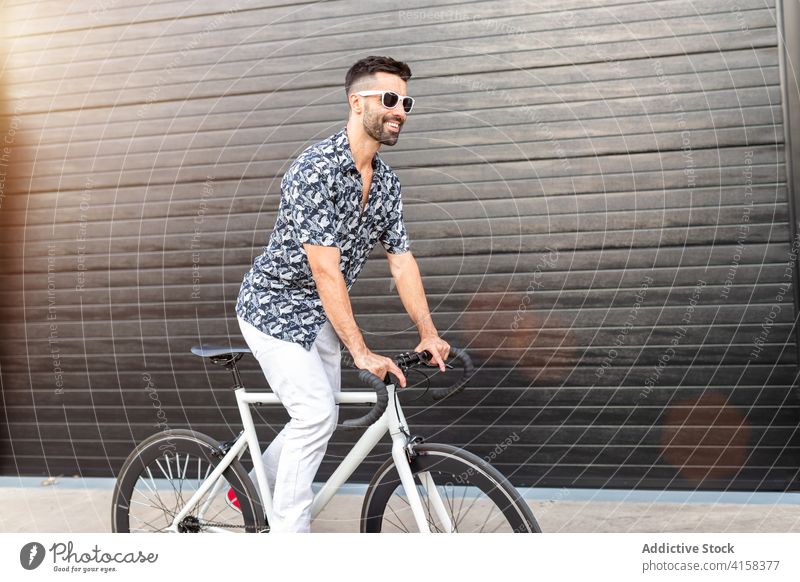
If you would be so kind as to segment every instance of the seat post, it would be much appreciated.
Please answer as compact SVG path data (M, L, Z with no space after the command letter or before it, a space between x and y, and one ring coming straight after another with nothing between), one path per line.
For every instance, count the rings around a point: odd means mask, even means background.
M244 388L243 383L242 385L240 374L237 367L236 362L237 357L230 363L226 366L231 372L233 376L234 380L234 384L233 389L235 390L240 388Z
M234 381L233 389L244 388L236 363L244 354L240 352L239 353L227 354L220 356L213 356L210 358L213 363L222 365L232 373Z

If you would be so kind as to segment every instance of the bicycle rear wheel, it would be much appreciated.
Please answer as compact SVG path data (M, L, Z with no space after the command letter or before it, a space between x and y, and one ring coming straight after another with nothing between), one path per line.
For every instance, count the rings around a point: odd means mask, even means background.
M516 490L496 469L472 453L447 445L426 443L415 447L416 456L411 460L410 465L430 530L434 532L467 533L541 533L540 528L529 507ZM367 489L362 510L361 532L368 533L418 532L417 525L394 463L390 458L378 471Z
M112 499L112 532L168 532L175 517L223 458L218 442L203 434L188 430L172 430L154 435L143 442L129 455L118 476ZM217 486L209 490L178 526L179 533L225 532L259 532L265 529L264 511L254 485L246 472L237 459L224 471ZM233 488L241 507L240 512L225 501L229 488Z

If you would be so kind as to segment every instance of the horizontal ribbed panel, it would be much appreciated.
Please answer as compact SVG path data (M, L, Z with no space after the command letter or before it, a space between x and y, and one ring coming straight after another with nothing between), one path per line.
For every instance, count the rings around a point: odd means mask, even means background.
M312 3L262 0L234 13L208 1L98 3L7 1L3 105L15 127L13 174L0 207L4 250L0 263L0 375L5 412L0 427L0 473L114 475L135 443L157 430L156 410L144 379L150 378L170 427L188 426L225 440L240 430L228 376L188 353L199 342L241 342L233 308L241 279L274 226L281 177L298 152L344 125L347 111L342 88L345 69L360 56L385 53L410 63L414 74L408 90L419 99L397 145L380 153L401 177L408 229L437 325L448 342L467 347L480 367L469 390L435 407L415 388L403 396L410 425L430 440L461 445L484 457L510 436L519 437L492 461L518 485L771 490L797 489L800 408L788 205L774 1L689 0L546 0L539 2L428 0ZM352 291L352 305L370 347L386 354L415 347L416 339L378 247ZM327 476L358 435L336 432L319 476ZM264 442L288 419L283 409L255 411ZM389 452L382 442L353 477L364 482ZM253 359L244 359L241 373L249 387L264 388L265 380ZM347 370L344 385L356 388L355 373Z

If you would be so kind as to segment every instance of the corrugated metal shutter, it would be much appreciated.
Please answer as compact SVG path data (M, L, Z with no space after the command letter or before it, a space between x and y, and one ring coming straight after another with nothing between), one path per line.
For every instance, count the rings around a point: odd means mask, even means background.
M519 485L763 489L791 488L798 468L795 316L774 2L720 0L643 2L568 0L531 3L426 1L317 3L237 2L226 11L211 2L98 2L10 2L7 8L6 121L13 130L12 172L1 208L4 242L2 304L2 473L112 475L136 442L163 426L187 426L226 439L239 430L226 373L208 369L187 351L192 344L238 338L233 308L241 277L273 227L281 175L299 151L345 124L344 72L353 61L369 54L389 54L412 65L411 90L420 100L397 147L381 152L401 177L410 233L439 329L451 343L467 347L481 366L470 391L436 407L409 402L409 421L430 440L460 444L490 459ZM373 350L410 350L416 342L378 249L354 290L353 307ZM322 470L326 475L357 435L336 433ZM284 421L284 413L260 410L265 440ZM251 361L244 376L250 386L263 386L263 377ZM354 478L366 481L385 448L370 458Z

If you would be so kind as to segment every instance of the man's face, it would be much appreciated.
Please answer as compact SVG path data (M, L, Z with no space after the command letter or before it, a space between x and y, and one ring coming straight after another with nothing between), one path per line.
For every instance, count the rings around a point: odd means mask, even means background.
M358 97L363 100L364 106L362 117L362 122L366 133L380 143L391 146L396 144L401 130L407 116L402 105L402 99L393 109L388 109L383 106L381 100L381 95ZM407 83L398 76L383 72L374 73L374 81L368 83L357 90L371 90L392 91L400 95L407 95ZM400 127L393 127L394 122Z

